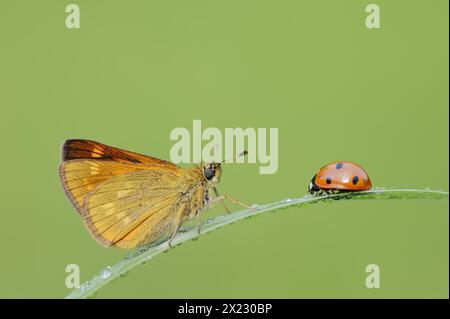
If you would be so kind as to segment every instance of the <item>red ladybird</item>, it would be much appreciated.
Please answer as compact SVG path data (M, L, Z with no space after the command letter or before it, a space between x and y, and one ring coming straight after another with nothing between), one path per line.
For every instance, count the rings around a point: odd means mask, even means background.
M362 191L371 189L372 187L371 181L366 171L359 165L351 162L341 161L336 161L322 167L312 179L308 188L308 192L312 194L317 194L333 192Z

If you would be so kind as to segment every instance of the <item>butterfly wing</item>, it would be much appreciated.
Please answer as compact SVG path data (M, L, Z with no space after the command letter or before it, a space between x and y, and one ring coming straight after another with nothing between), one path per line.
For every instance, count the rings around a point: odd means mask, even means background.
M174 168L178 168L175 164L156 158L136 153L122 149L106 145L92 140L76 139L65 140L62 149L62 157L63 161L78 159L88 159L107 160L132 163L148 163L152 165L162 165Z
M66 193L78 211L82 216L86 226L95 239L105 246L115 246L128 249L154 241L167 232L173 232L194 211L202 206L203 190L200 183L201 177L201 171L197 169L184 170L171 163L143 155L122 150L91 141L81 140L68 140L63 147L63 162L60 167L61 180Z
M62 148L62 158L63 162L60 166L59 171L61 183L66 194L80 214L83 209L83 205L86 195L108 179L114 176L145 170L155 170L168 171L179 175L183 172L179 167L172 163L148 156L105 145L94 141L74 139L65 141Z
M186 188L181 178L175 178L173 175L150 170L146 171L136 172L114 177L103 183L86 197L82 215L86 225L94 237L102 244L108 246L116 246L122 248L131 248L154 241L166 233L174 231L175 227L183 221L182 217L188 215L190 209L189 202L182 192Z

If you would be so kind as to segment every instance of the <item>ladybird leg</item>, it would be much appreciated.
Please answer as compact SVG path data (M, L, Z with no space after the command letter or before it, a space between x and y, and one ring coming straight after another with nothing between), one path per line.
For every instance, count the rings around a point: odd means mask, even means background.
M341 193L337 190L334 190L333 189L332 194L336 194ZM342 198L338 197L333 197L334 200L339 200Z
M318 190L311 193L313 196L320 196L324 193L323 192L322 190Z

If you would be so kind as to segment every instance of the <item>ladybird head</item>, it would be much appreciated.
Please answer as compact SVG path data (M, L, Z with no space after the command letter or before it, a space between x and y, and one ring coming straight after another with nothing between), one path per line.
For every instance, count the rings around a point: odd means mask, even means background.
M312 194L316 192L320 190L319 189L316 184L315 182L316 176L317 175L314 175L310 182L308 186L308 191L311 195Z

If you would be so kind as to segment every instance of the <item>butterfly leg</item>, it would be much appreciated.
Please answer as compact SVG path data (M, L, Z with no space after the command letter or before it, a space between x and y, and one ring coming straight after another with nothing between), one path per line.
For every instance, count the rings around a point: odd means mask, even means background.
M230 214L231 212L225 204L223 200L220 201L226 211L226 212ZM220 195L216 187L213 187L213 190L217 199L218 197L219 199Z
M224 198L236 204L244 207L251 210L256 211L256 209L243 203L238 201L229 195L224 195Z
M200 235L201 227L201 222L200 213L201 213L200 210L197 214L197 225L198 235Z
M235 204L239 205L251 210L256 211L256 209L247 205L243 203L238 201L229 195L221 195L223 196L216 197L214 200L214 202L221 202L225 200L225 199L230 201L234 203Z
M180 227L180 225L177 225L174 231L173 231L168 243L168 245L171 249L173 247L172 244L173 239L175 238Z
M172 223L173 227L172 233L168 243L169 247L172 248L172 242L176 236L185 218L186 206L184 205L180 205L182 206L178 207L176 215L175 215Z

